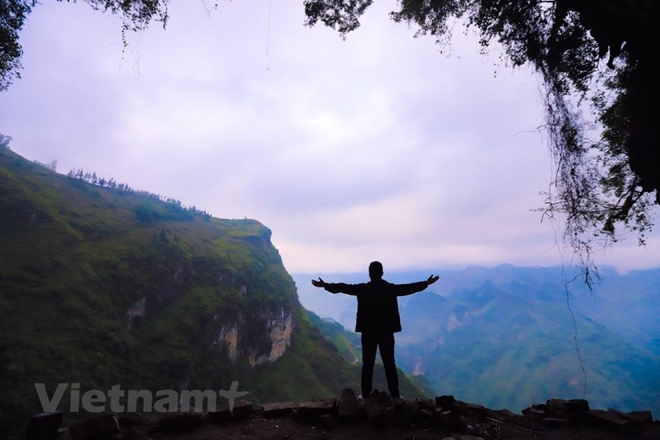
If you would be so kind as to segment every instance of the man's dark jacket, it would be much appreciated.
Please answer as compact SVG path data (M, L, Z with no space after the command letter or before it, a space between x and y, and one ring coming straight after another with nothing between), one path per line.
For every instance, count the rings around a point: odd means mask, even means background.
M424 281L407 284L393 284L381 279L380 280L357 284L333 283L325 283L325 289L332 293L343 293L357 297L357 315L355 332L382 332L393 333L402 331L399 314L397 297L413 294L428 288L428 283Z

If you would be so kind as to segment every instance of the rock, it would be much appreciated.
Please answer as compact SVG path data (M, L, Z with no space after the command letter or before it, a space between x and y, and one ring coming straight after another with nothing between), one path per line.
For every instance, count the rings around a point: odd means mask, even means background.
M604 428L609 429L613 429L626 428L630 426L632 422L626 419L621 417L617 414L613 412L596 409L594 410L589 410L587 413L588 418L598 425Z
M62 421L63 414L60 410L56 412L40 413L32 416L29 421L26 433L26 439L42 439L44 440L57 438L58 432Z
M261 408L261 415L265 418L271 418L289 416L295 411L298 406L298 404L294 402L278 402L276 403L264 404Z
M567 426L571 424L571 420L562 418L555 418L549 417L543 419L544 424L549 427L554 428L561 428Z
M417 399L416 402L417 404L417 408L422 409L429 409L427 410L435 411L436 407L437 407L434 401L430 399ZM450 408L446 408L444 409L448 409Z
M133 414L124 414L117 416L117 417L120 428L125 428L131 426L136 426L145 424L143 418L137 415Z
M432 426L436 424L435 411L427 408L418 408L415 414L415 419L420 423L427 425Z
M487 410L484 406L476 404L459 401L455 401L454 406L456 408L463 414L464 414L471 423L478 423L482 421L486 416Z
M158 421L156 428L159 432L168 433L189 431L197 428L205 422L204 414L191 412L180 412L178 413L168 413Z
M624 414L631 419L642 425L649 424L653 423L652 411L635 411L626 413Z
M321 415L330 414L334 414L336 410L336 406L337 398L329 398L331 399L326 399L314 401L303 402L298 405L297 414L298 418L305 420L316 421Z
M533 420L539 420L543 418L546 414L546 413L545 409L541 409L537 408L533 405L532 407L528 408L522 410L522 413L524 416Z
M453 408L456 401L453 395L443 395L441 396L436 396L435 399L435 403L437 407L440 407L444 409L448 409Z
M500 409L502 410L497 410L496 413L500 414L507 417L514 417L516 416L514 413L507 409Z
M220 423L232 420L240 420L248 418L252 416L254 409L251 402L238 400L234 402L233 413L230 409L228 405L219 405L212 411L207 411L207 420L212 423Z
M470 436L466 436L462 435L464 436L459 436L445 437L441 439L443 440L484 440L484 439L480 437Z
M229 409L229 405L222 405L217 407L213 410L207 412L207 421L214 424L226 422L232 420L232 415Z
M70 440L97 440L111 437L117 435L120 431L119 425L117 419L111 414L101 414L81 421L74 424L69 427Z
M254 411L254 409L251 402L245 401L236 401L234 405L232 415L232 419L236 420L245 419L251 417Z
M452 431L458 428L459 424L459 418L457 412L454 410L443 410L443 408L436 408L436 417L437 423L441 426L447 431Z
M345 422L353 422L357 419L358 415L358 400L353 390L349 388L343 390L339 398L338 403L338 415L341 420Z
M367 399L363 401L363 408L368 422L372 424L377 426L381 424L383 420L384 416L382 411L378 402L371 399Z
M328 414L324 414L320 416L319 417L319 426L325 431L330 430L332 427L333 423L333 419L332 415Z
M580 416L585 414L589 409L588 401L581 399L564 400L562 399L549 399L546 403L546 411L550 414L558 416L566 415L567 416Z
M370 399L375 400L377 401L381 399L382 395L382 394L379 390L375 389L374 389L369 397Z
M532 404L531 408L533 408L533 409L545 412L547 409L547 408L546 404Z

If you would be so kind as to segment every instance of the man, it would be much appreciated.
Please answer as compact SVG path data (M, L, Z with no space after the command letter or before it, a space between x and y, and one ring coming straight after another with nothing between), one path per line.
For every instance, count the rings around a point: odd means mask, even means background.
M414 283L396 285L383 280L383 265L379 262L374 260L369 266L369 272L370 282L357 284L335 283L326 283L322 279L312 280L312 284L316 287L324 288L333 294L340 293L356 296L358 301L355 331L361 333L362 348L363 352L361 380L362 397L367 398L371 396L372 389L373 370L378 347L386 374L389 391L393 399L400 399L400 394L394 352L394 333L402 331L399 314L397 297L421 292L440 278L432 274L427 280Z

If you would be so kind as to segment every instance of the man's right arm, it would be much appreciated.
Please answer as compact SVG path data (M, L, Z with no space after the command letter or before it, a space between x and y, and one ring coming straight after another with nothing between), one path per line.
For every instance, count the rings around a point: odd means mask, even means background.
M343 293L351 295L357 295L360 289L360 285L341 283L325 283L319 276L319 280L312 280L312 284L316 287L323 288L328 291L334 294L339 293Z
M334 294L338 293L342 293L350 295L357 295L360 290L360 285L355 284L337 283L325 283L324 289Z

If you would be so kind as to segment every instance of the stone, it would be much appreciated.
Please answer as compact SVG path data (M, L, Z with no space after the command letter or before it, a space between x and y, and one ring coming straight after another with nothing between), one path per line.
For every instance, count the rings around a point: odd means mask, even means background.
M368 422L374 425L379 425L382 423L384 416L379 404L371 399L367 399L363 401L363 408Z
M234 402L233 412L230 410L228 405L219 405L212 411L207 411L207 418L210 423L220 423L232 420L239 420L246 419L252 416L254 409L251 402L239 400Z
M265 418L272 418L289 416L295 411L298 406L298 404L294 402L276 402L262 405L261 410L261 415Z
M453 395L444 395L440 396L436 396L435 399L435 405L444 409L448 409L453 408L454 404L456 401Z
M457 412L453 410L445 410L442 408L436 408L436 417L437 423L441 426L447 431L452 431L459 427L459 418Z
M143 425L144 423L143 418L137 415L133 414L124 414L117 416L117 417L120 428L126 428L124 427Z
M216 424L230 421L232 419L232 415L229 409L228 405L217 406L214 410L207 412L207 422Z
M554 428L561 428L567 426L571 424L571 422L569 419L559 418L548 417L543 419L544 424L549 427Z
M427 399L417 399L416 404L417 402L417 407L421 409L427 409L433 411L435 411L436 407L437 407L435 402L433 401L435 400ZM448 409L450 408L446 408L444 409Z
M331 429L333 424L333 419L332 415L328 414L324 414L320 416L319 417L319 426L320 426L322 430L326 431Z
M26 434L26 439L51 439L56 438L62 421L63 414L60 410L56 412L45 412L36 414L31 417L28 423Z
M467 420L473 423L479 423L485 420L487 414L487 410L484 406L473 404L468 404L466 408L466 416Z
M447 437L443 437L442 440L484 440L484 439L480 437L470 436L466 436L460 435L462 436L455 436Z
M74 424L69 427L69 435L71 440L97 440L111 437L116 435L121 431L117 420L115 416L111 414L101 414L80 421Z
M358 416L358 400L353 390L349 388L343 390L338 400L338 415L341 420L345 422L352 422L356 420Z
M232 418L236 420L241 419L245 419L251 417L254 411L254 409L251 402L245 401L236 401L233 410L232 414Z
M629 430L634 431L641 430L642 424L635 419L636 418L631 417L627 414L611 408L608 409L608 414L613 415L620 419L629 422L623 427Z
M522 410L522 413L524 416L534 420L537 420L542 418L545 416L546 412L545 410L536 408L533 406L529 408L527 408Z
M556 399L549 399L546 403L546 412L553 414L578 415L582 415L590 410L588 401L582 399L574 399L570 400Z
M204 414L197 412L178 412L176 413L167 413L157 422L156 429L160 432L168 433L190 431L197 428L205 422Z
M319 416L327 414L334 414L336 410L336 405L337 399L333 398L320 400L303 402L298 405L297 414L298 418L316 421Z
M495 412L506 417L515 417L516 415L511 411L507 409L500 409L502 410L498 410Z
M435 411L427 408L418 408L415 414L415 419L420 423L427 425L431 425L431 426L436 424Z
M619 415L615 413L597 409L595 410L589 410L586 415L594 422L602 427L610 429L615 428L625 428L630 426L631 422L623 418L619 417Z
M626 416L631 419L642 425L649 424L653 423L652 411L634 411L632 412L625 413Z

